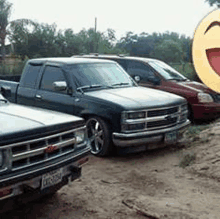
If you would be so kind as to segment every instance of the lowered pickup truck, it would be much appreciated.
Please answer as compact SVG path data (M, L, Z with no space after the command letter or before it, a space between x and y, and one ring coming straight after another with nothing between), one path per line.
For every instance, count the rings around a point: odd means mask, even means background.
M86 121L87 129L91 147L91 152L96 155L103 156L109 154L115 146L123 148L135 149L139 148L143 150L150 148L155 148L176 143L185 129L190 123L187 117L187 103L185 99L176 95L148 88L139 87L133 79L115 62L106 60L102 60L73 58L43 58L29 60L24 69L20 79L20 83L4 80L0 80L1 93L12 102L55 110L83 117Z
M79 178L81 174L81 165L88 160L87 156L90 152L90 147L86 135L86 130L85 121L81 118L57 112L14 104L9 102L0 93L0 206L0 213L8 210L22 203L25 203L46 194L53 193L69 182Z
M188 102L188 116L190 120L199 120L212 119L220 117L220 94L210 89L205 85L199 82L191 81L167 64L159 60L148 58L137 57L118 55L107 55L92 54L88 55L76 55L72 57L79 58L87 58L104 59L111 60L115 61L120 64L129 75L139 81L139 85L144 87L148 87L161 90L179 95L185 98Z

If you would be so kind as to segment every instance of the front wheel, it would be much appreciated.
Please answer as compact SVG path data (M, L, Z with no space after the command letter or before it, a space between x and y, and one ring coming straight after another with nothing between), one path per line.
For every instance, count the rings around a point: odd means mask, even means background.
M91 153L95 155L101 156L105 156L109 154L111 150L112 146L111 139L111 134L109 126L109 124L100 118L98 117L90 117L86 122L87 129L89 141L90 141L91 149Z

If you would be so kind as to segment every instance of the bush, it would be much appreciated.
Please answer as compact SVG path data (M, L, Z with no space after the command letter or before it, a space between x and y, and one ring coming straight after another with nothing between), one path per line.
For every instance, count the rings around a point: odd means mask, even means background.
M183 157L179 164L180 167L184 168L188 166L193 163L194 163L194 162L196 158L196 157L195 153L191 152L192 153L186 153Z
M19 61L14 63L4 63L0 64L0 75L21 75L22 73L22 71L25 65L27 60L23 61Z

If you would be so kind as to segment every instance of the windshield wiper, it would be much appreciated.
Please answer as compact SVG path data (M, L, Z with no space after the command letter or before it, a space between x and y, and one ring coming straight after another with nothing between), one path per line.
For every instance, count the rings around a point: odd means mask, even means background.
M7 103L9 101L5 99L0 99L1 102L3 102Z
M110 85L113 87L114 86L118 86L129 85L131 83L125 82L120 82L122 83L117 83Z
M178 81L187 81L189 79L183 79L174 78L170 79L167 80L171 81L173 80Z
M83 89L99 88L103 87L107 87L107 86L100 84L91 84L93 85L88 85L82 86L77 88L77 91L81 91L83 94Z

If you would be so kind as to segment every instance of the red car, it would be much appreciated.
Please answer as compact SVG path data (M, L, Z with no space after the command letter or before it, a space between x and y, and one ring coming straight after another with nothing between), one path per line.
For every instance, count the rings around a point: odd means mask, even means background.
M107 59L115 61L119 63L124 69L128 73L138 82L140 86L149 87L153 88L158 89L172 93L177 94L187 99L189 108L189 117L191 120L212 119L220 117L220 94L213 91L203 84L195 81L191 81L170 66L163 62L155 59L136 57L125 56L109 55L101 55L96 54L92 55L72 56L75 57L83 57L92 58Z

